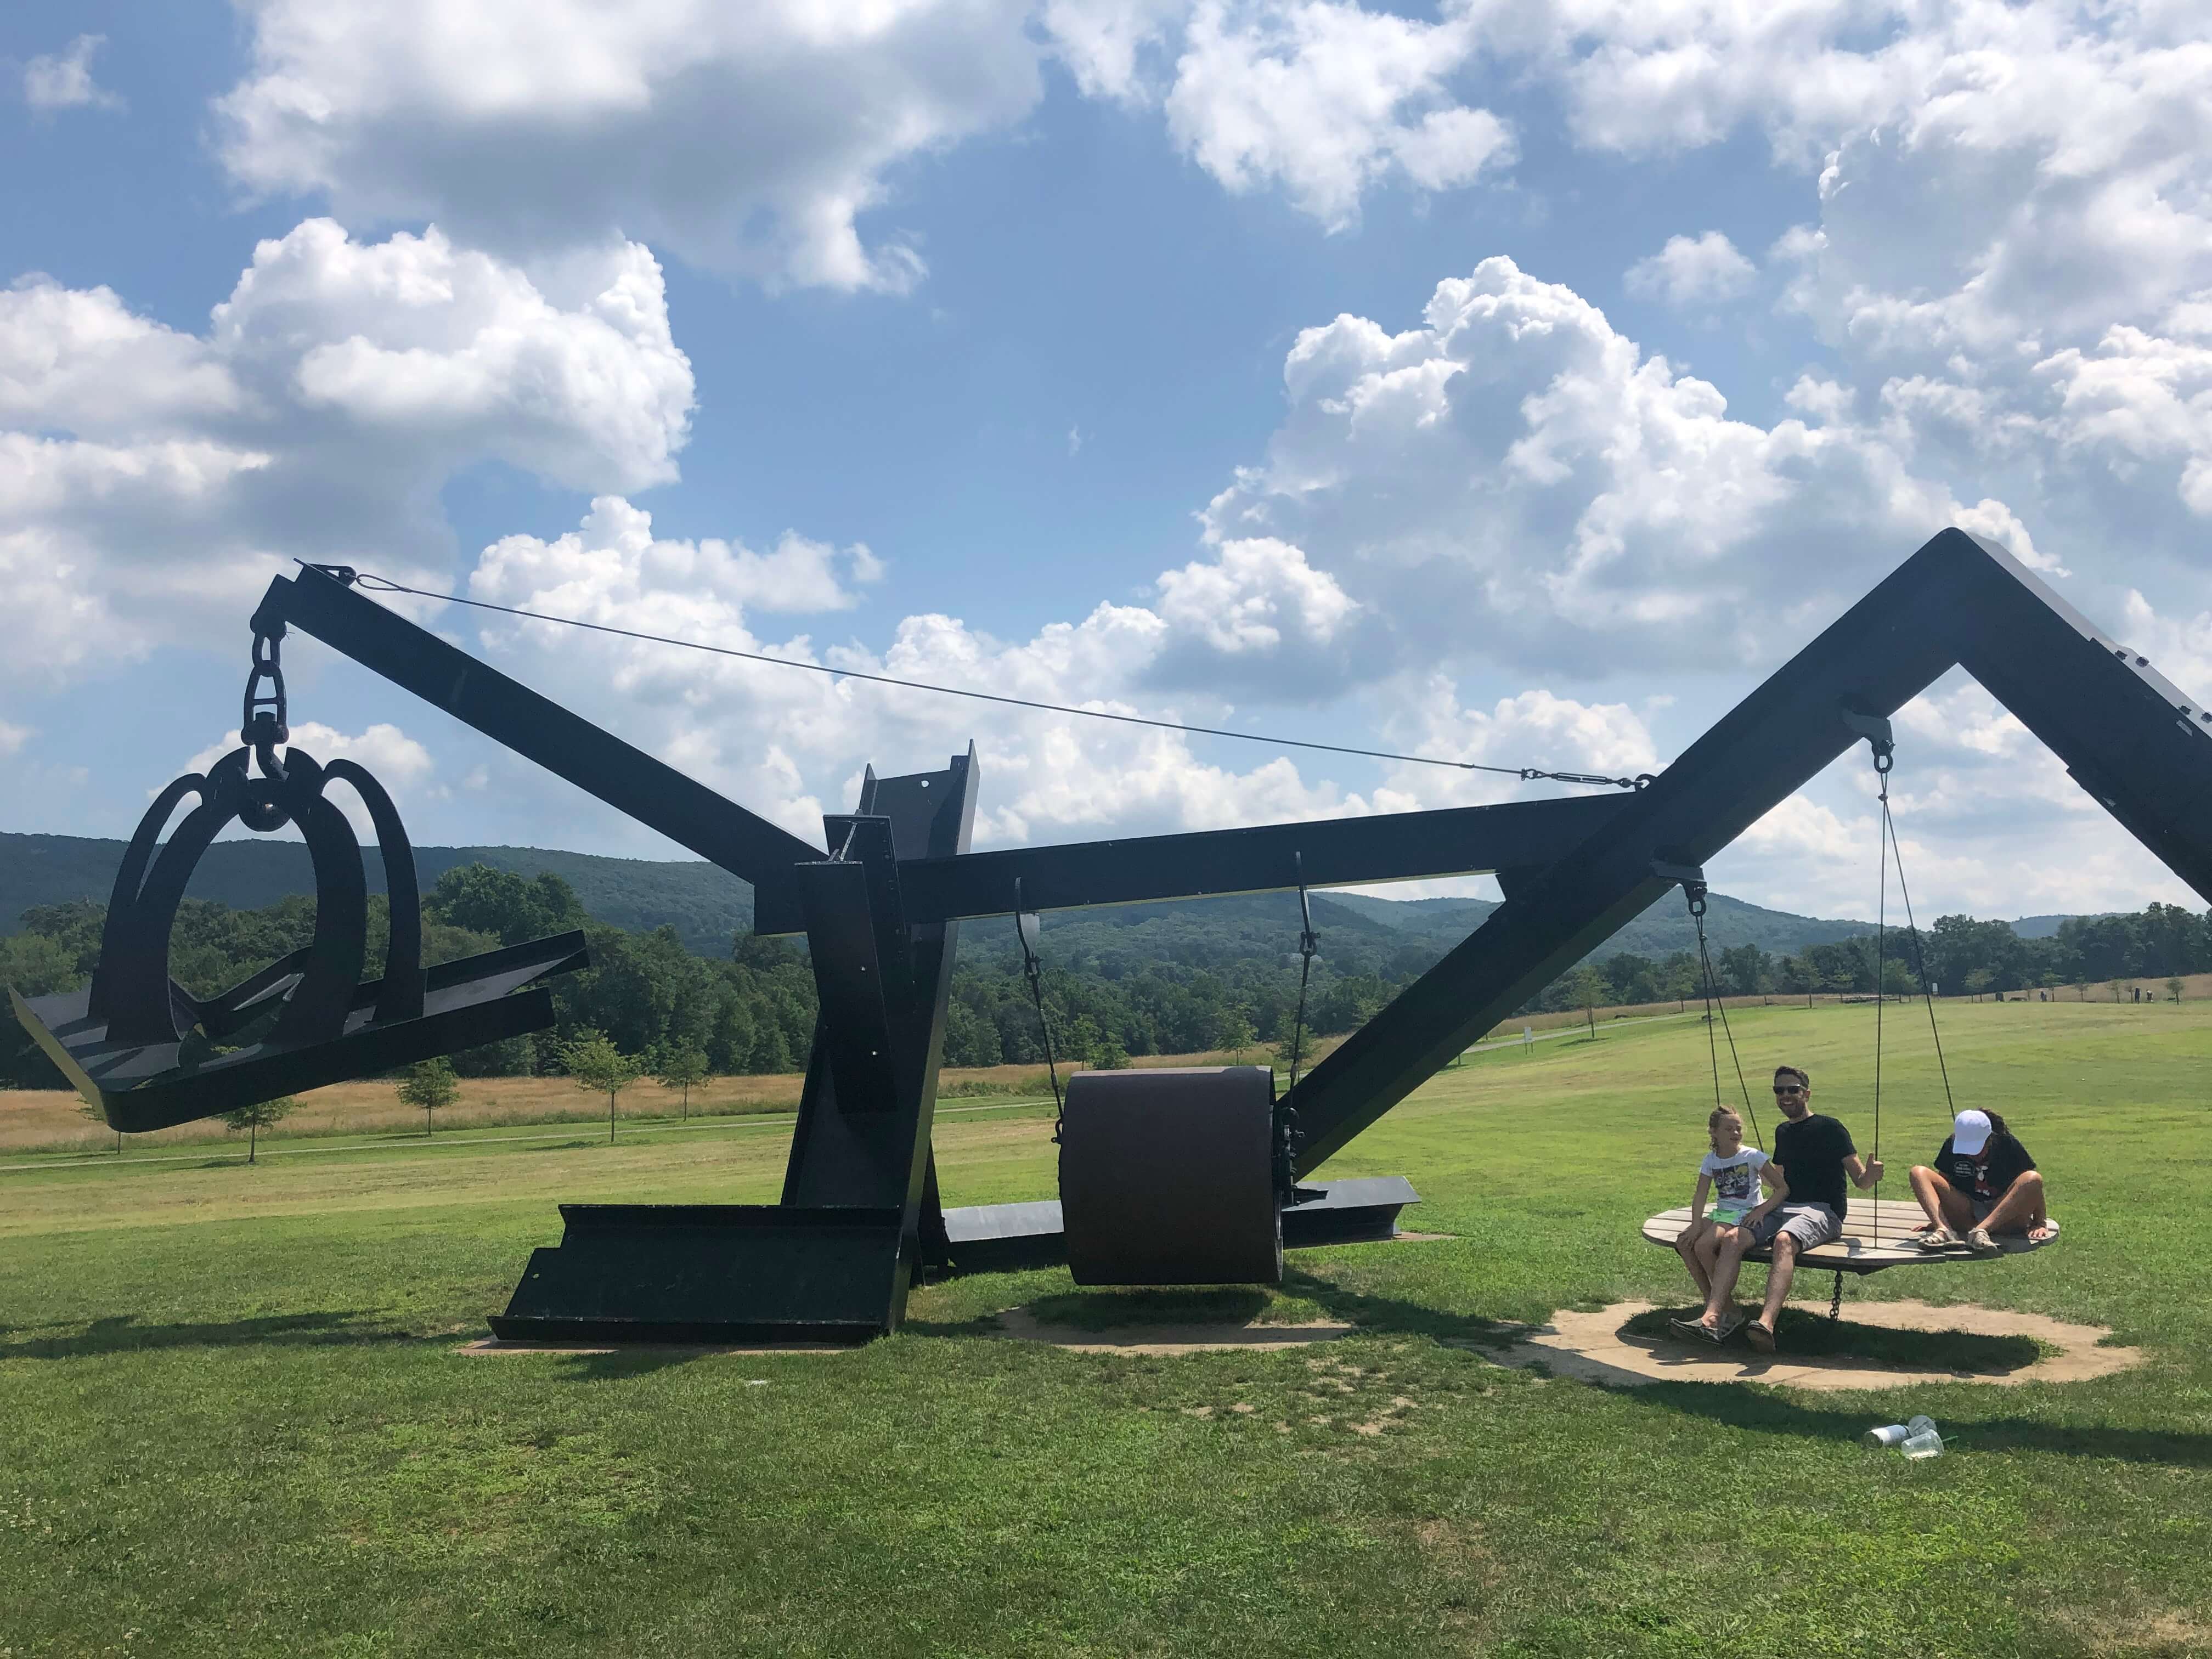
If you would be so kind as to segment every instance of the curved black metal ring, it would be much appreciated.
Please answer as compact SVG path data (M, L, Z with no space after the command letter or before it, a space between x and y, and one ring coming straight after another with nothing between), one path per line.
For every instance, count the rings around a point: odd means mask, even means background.
M335 1036L343 1030L366 951L366 884L359 844L343 813L321 794L326 774L309 756L293 749L282 778L252 780L247 775L248 749L241 746L200 775L179 779L161 793L138 825L111 892L100 962L89 992L88 1010L106 1019L110 1041L134 1045L179 1042L195 1018L188 998L182 1007L168 973L169 939L191 875L216 836L234 818L253 828L261 806L299 824L308 845L318 890L313 943L298 953L299 979L286 995L271 1041L312 1042ZM362 796L384 834L379 808L397 823L389 798L356 766L343 775ZM200 801L155 854L158 838L178 803L196 793ZM407 943L413 946L415 1008L420 1010L419 916L410 902ZM411 853L404 858L412 887Z
M418 874L410 840L389 793L367 770L350 760L338 759L324 769L325 779L347 781L366 805L375 831L385 872L391 923L382 981L372 1018L378 1023L419 1017L423 1012L424 982Z

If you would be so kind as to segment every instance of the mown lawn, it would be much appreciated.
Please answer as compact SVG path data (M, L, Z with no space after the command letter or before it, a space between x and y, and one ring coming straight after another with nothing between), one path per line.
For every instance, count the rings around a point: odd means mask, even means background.
M1683 1383L1619 1393L1495 1366L1481 1346L1559 1307L1683 1295L1674 1259L1636 1237L1643 1216L1686 1197L1711 1095L1703 1028L1675 1021L1471 1056L1359 1140L1328 1173L1408 1173L1428 1200L1407 1221L1450 1240L1302 1254L1268 1317L1328 1312L1367 1333L1326 1347L1161 1358L1074 1354L977 1335L993 1310L1074 1292L1063 1273L978 1277L923 1289L903 1334L852 1353L755 1357L461 1357L534 1245L557 1237L555 1199L760 1200L774 1195L787 1132L780 1127L495 1142L280 1157L41 1164L0 1174L0 1655L804 1655L2050 1654L2190 1653L2212 1649L2212 1427L2210 1006L2064 1004L1946 1008L1945 1044L1961 1100L2004 1110L2051 1176L2065 1242L2030 1259L1891 1273L1851 1293L1978 1302L2108 1323L2152 1364L2094 1383L1841 1395ZM1774 1009L1733 1015L1755 1089L1778 1059L1810 1067L1818 1099L1869 1144L1870 1008ZM1051 1190L1044 1115L1000 1111L946 1119L938 1141L950 1202L992 1201ZM1892 1009L1881 1139L1893 1170L1933 1153L1945 1125L1925 1030ZM1856 1444L1857 1431L1919 1409L1944 1426L1950 1455L1916 1466Z

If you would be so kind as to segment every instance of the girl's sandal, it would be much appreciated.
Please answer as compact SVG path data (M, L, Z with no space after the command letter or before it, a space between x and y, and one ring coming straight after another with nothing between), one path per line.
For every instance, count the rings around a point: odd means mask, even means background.
M1920 1249L1929 1252L1957 1248L1966 1242L1947 1224L1939 1224L1921 1232L1916 1241Z

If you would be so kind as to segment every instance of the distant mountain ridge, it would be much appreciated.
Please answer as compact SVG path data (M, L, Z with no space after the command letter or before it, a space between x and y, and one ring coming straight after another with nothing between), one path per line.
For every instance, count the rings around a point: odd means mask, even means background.
M728 957L733 935L753 924L750 885L711 864L620 859L546 849L490 847L419 847L415 849L418 881L425 891L451 868L480 862L529 877L549 872L568 881L587 911L599 921L635 932L672 925L690 951L718 958ZM25 909L78 899L106 902L127 844L120 840L0 832L0 936L18 932ZM259 839L220 842L210 847L195 872L188 895L240 908L258 908L292 894L313 894L312 867L304 842ZM380 854L373 846L365 849L369 891L384 892L386 883Z
M751 893L747 884L707 862L629 860L549 849L494 847L424 847L415 849L419 878L426 890L446 870L478 861L527 876L550 872L566 879L596 920L635 932L669 925L696 954L726 957L733 935L752 925ZM1197 962L1296 950L1296 899L1285 893L1116 907L1057 914L1046 919L1051 952L1062 959L1123 964L1149 953ZM1432 957L1457 944L1496 908L1494 902L1469 898L1388 899L1364 894L1326 893L1314 898L1324 955L1381 966L1404 951ZM0 935L19 931L25 909L80 898L105 902L126 845L120 840L0 832ZM313 890L310 862L301 842L256 840L217 842L200 862L191 895L247 909ZM1707 917L1707 935L1715 951L1753 943L1778 956L1870 931L1865 922L1797 916L1715 894ZM1629 951L1656 959L1694 946L1695 934L1678 895L1668 895L1592 955ZM963 957L985 960L1015 953L1011 928L976 921L963 931ZM368 848L371 891L385 890L380 859ZM2034 917L2015 926L2045 923L2053 933L2060 918Z

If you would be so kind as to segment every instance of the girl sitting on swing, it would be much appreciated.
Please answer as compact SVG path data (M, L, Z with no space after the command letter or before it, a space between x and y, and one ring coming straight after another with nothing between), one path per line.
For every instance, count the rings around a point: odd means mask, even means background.
M1692 1201L1690 1223L1674 1243L1697 1285L1701 1303L1711 1299L1713 1273L1722 1249L1735 1236L1745 1216L1760 1203L1762 1180L1779 1198L1787 1194L1784 1176L1763 1151L1744 1146L1742 1120L1734 1109L1720 1105L1709 1115L1708 1126L1711 1151L1702 1159ZM1724 1339L1741 1320L1732 1314L1716 1326L1692 1321L1676 1321L1677 1325L1696 1327L1696 1334L1717 1340ZM1714 1202L1710 1216L1704 1212L1709 1194Z

